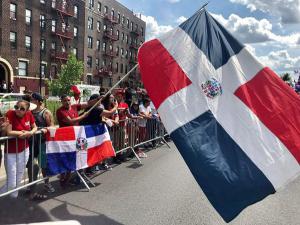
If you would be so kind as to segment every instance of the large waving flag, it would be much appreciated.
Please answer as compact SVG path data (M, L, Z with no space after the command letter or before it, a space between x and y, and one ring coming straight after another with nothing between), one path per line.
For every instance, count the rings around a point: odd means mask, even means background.
M54 175L69 171L74 171L92 166L107 158L115 156L115 152L106 126L103 124L98 125L78 126L65 127L56 129L54 137L51 137L51 131L47 133L46 149L47 159L47 175Z
M165 126L193 175L211 203L226 222L230 221L246 207L266 197L296 178L300 171L300 97L270 69L260 64L247 50L243 44L238 41L204 9L194 15L178 27L159 38L144 43L139 50L138 59L143 82L152 100L158 111Z

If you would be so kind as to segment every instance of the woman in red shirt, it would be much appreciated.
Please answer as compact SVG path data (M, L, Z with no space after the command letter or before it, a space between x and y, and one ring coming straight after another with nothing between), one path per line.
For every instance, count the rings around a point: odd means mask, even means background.
M5 185L0 188L0 194L12 189L16 188L20 183L24 175L25 170L29 155L29 145L27 139L33 135L37 131L37 127L35 123L34 118L32 114L29 109L30 103L24 100L19 100L15 106L15 110L8 111L7 114L8 124L6 130L8 136L17 137L9 140L5 150L5 155L4 160L7 177ZM18 195L17 191L11 194L12 197L17 197Z

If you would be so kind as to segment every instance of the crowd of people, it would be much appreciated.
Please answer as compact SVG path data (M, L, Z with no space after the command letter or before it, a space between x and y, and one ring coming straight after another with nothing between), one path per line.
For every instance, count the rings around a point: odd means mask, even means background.
M44 178L44 190L49 193L56 192L46 176L47 165L45 133L49 131L49 127L55 126L53 115L44 105L44 98L38 93L33 93L30 95L26 95L16 103L13 110L9 110L1 122L1 135L15 137L5 142L4 157L4 164L6 172L6 182L0 189L0 194L4 193L19 186L25 174L27 168L28 177L30 182L36 181L40 170ZM124 149L127 145L135 146L135 143L144 143L143 149L149 147L145 141L151 139L149 135L149 121L159 122L159 117L155 110L153 105L147 96L137 100L133 100L129 89L124 92L119 92L114 95L111 93L106 94L106 90L101 89L99 93L91 95L88 101L84 103L71 104L71 98L68 94L60 96L61 107L56 110L56 117L59 127L86 125L92 125L105 123L109 129L115 150ZM106 160L91 168L87 168L84 172L88 175L91 175L100 169L111 170L111 163L120 163L128 158L132 152L121 151L114 159ZM72 175L70 171L59 176L60 181L60 185L64 188L70 185L76 185L80 183L78 177ZM46 199L47 195L38 192L35 183L27 190L29 194L29 199L34 200ZM136 155L141 158L147 157L146 153L139 146L134 149ZM29 110L30 102L36 105L35 109L31 111ZM18 197L18 191L11 193L11 197ZM89 109L97 104L92 110Z

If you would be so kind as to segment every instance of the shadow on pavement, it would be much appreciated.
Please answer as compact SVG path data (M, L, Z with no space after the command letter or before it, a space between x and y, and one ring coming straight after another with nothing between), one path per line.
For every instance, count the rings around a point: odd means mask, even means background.
M40 207L40 206L33 202L25 200L21 198L16 198L4 197L6 198L1 198L0 205L0 224L8 224L25 223L42 222L51 221L51 220L46 211Z
M51 215L55 217L60 220L75 220L79 222L83 225L122 225L122 223L120 223L102 214L94 215L91 216L91 215L86 216L82 215L71 214L67 208L67 204L65 203L63 203L50 211Z

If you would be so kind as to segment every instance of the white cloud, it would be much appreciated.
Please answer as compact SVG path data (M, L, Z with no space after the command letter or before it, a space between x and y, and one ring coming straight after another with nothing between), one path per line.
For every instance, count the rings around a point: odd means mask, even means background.
M183 16L181 16L175 21L179 24L180 24L187 20L187 18Z
M282 23L296 23L300 22L300 1L298 0L272 0L274 1L266 0L230 0L231 2L240 4L245 5L252 11L260 10L261 11L275 16L279 16Z
M274 51L270 52L267 56L262 56L257 58L265 65L268 66L274 70L281 72L288 71L294 71L294 70L299 68L300 62L300 57L291 57L288 52L287 50L282 50L278 51Z
M272 32L272 26L271 22L266 19L257 20L256 18L252 17L248 17L242 18L235 14L231 14L227 19L220 15L212 14L214 18L215 18L232 33L236 37L243 43L259 43L263 42L272 41L277 42L282 45L287 45L291 46L296 45L300 37L300 33L295 33L288 35L282 36L284 35L278 35Z
M173 29L173 27L169 25L159 25L157 21L156 21L154 17L150 16L148 16L142 15L142 20L146 22L146 40L154 39L155 38L160 36L169 31Z

